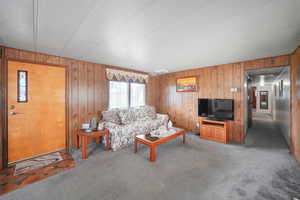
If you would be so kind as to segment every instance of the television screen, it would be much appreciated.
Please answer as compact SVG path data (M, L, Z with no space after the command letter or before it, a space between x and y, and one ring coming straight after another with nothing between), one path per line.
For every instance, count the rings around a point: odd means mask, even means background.
M208 117L208 103L209 99L198 99L198 116L204 117Z
M211 105L210 103L211 108L209 110L209 115L213 115L212 117L217 119L226 120L233 120L234 118L233 100L229 99L213 99Z
M234 120L234 101L231 99L198 99L198 115L202 117L206 117L218 120Z

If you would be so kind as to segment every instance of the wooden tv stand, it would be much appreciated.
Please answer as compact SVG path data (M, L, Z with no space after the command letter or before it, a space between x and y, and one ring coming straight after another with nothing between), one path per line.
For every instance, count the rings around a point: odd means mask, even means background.
M219 142L226 144L228 141L228 135L229 137L228 130L228 122L226 121L218 121L199 118L200 126L200 138L202 138L214 141Z

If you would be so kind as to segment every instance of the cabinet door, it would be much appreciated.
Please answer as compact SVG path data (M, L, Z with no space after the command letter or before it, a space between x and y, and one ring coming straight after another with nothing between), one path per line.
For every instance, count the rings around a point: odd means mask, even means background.
M212 138L214 134L214 128L206 126L202 126L201 129L201 133L200 133L202 137Z
M220 128L215 128L215 138L217 141L224 142L225 140L225 130Z
M202 137L207 137L207 133L208 133L207 127L202 126L201 128L200 135Z

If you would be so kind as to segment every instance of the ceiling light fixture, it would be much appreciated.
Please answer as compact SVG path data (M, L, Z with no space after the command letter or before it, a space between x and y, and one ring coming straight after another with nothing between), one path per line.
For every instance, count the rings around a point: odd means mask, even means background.
M260 76L260 86L262 86L262 88L265 84L265 79L264 81L265 77L264 76Z
M160 75L165 74L169 72L167 69L158 69L160 70L156 70L152 73L155 75Z

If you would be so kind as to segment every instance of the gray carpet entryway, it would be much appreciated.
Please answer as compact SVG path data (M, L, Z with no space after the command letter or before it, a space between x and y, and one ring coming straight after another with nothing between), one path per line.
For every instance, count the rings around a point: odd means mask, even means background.
M289 199L294 195L300 196L300 167L290 155L283 138L270 120L262 121L254 120L254 127L249 131L245 145L239 145L233 144L225 145L200 139L197 135L190 134L187 138L187 144L183 145L177 140L161 146L158 150L157 161L153 163L147 162L148 152L145 147L137 154L133 154L132 147L116 152L104 152L98 148L92 153L86 161L80 160L80 152L75 152L74 156L77 161L77 167L64 173L49 178L0 197L0 199L21 200L105 200L185 200L254 200L284 200Z

